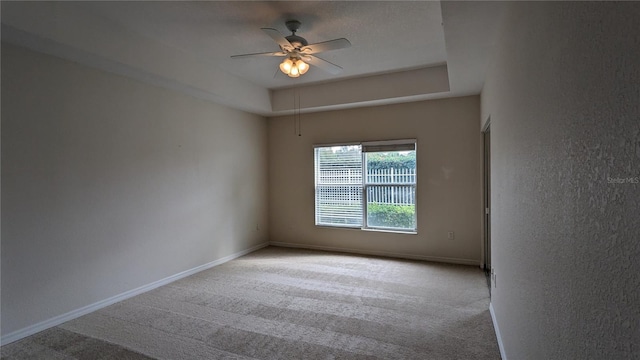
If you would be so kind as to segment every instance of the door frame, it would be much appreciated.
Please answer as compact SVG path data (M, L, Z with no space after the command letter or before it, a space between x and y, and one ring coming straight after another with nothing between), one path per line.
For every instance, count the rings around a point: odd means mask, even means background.
M487 272L491 272L491 149L490 126L491 119L490 115L482 128L482 145L483 149L482 164L482 222L483 226L482 247L482 262L481 267Z

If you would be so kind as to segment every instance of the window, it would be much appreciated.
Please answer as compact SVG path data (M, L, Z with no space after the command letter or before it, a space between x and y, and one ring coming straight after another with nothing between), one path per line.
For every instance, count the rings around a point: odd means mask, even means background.
M316 146L314 150L315 166L315 203L316 225L410 232L416 232L416 140L400 140L324 146Z

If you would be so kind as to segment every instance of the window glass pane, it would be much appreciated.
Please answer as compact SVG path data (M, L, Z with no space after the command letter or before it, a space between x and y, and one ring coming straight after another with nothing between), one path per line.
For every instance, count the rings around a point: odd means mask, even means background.
M415 191L416 179L416 150L403 151L391 151L369 152L365 153L366 185L367 227L398 230L416 231Z
M367 187L367 227L400 230L416 230L415 197L415 186L372 185Z
M366 180L368 184L416 184L416 152L413 150L411 151L375 152L369 152L365 154L367 174Z
M362 156L360 145L320 147L315 148L316 225L346 226L357 227L362 226Z

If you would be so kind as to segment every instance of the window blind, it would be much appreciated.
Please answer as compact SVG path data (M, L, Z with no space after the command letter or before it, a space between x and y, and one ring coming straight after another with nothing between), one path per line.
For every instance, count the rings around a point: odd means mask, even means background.
M403 151L411 151L415 150L415 143L411 143L409 144L404 144L382 145L363 145L362 152L380 152Z
M362 172L362 149L360 145L347 145L343 146L315 147L315 159L316 225L342 226L349 227L362 227L362 189L363 185Z
M362 152L381 152L404 151L412 151L416 150L416 139L407 139L405 140L396 140L378 141L366 142L362 143Z

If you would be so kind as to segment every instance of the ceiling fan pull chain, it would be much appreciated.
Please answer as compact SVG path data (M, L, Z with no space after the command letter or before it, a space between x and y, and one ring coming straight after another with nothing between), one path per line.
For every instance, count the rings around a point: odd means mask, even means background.
M293 113L293 121L294 135L298 134L299 133L298 129L298 125L297 106L297 96L298 90L296 89L294 89L293 96L293 103L294 101L293 108L294 112Z
M298 135L300 138L301 134L301 110L300 95L298 91L296 89L298 104Z
M293 121L294 127L294 133L301 137L301 131L300 110L300 95L297 88L296 88L293 95L294 105Z

